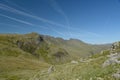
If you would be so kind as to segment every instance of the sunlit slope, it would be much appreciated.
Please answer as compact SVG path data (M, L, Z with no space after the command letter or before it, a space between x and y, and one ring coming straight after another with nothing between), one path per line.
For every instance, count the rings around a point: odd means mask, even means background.
M38 76L33 78L35 79L48 80L120 80L120 42L118 42L116 46L116 43L111 46L111 49L105 50L103 51L99 54L95 54L90 57L86 58L81 58L73 62L71 62L64 64L60 65L56 65L55 64L54 69L55 70L51 71L51 73L47 73L47 69L45 69L46 73L38 72L40 73L36 75Z
M5 55L5 56L9 55L14 56L24 55L26 58L26 54L27 55L34 57L43 61L51 63L55 63L58 62L63 63L70 60L74 58L86 57L87 56L92 55L96 53L98 53L102 50L108 49L110 46L109 44L103 45L94 45L88 44L76 39L65 40L61 38L56 38L44 35L40 35L36 33L31 33L29 34L20 35L18 34L1 34L0 37L0 44L1 48L0 55Z
M83 70L86 68L88 68L88 63L84 63L72 64L69 62L72 60L78 60L81 58L92 54L93 55L96 51L98 52L109 47L109 45L95 45L87 44L81 41L73 39L69 40L65 40L60 38L56 38L44 35L40 35L36 33L29 33L31 34L26 34L22 35L18 34L0 34L0 80L33 80L38 79L47 80L51 80L55 79L56 80L60 80L63 78L66 80L75 78L76 79L78 75L76 75L78 70L79 69L84 68ZM51 65L55 64L55 71L48 73L48 70ZM94 65L91 65L91 69L95 67L94 66ZM72 68L76 69L73 72ZM58 75L64 75L63 77ZM96 62L95 64L96 68L97 66L96 65ZM82 74L82 71L79 72ZM74 75L71 74L74 73ZM65 63L63 64L60 63ZM72 73L71 71L72 69Z
M52 46L58 47L58 46L65 49L71 56L76 58L83 57L84 57L98 53L103 50L105 50L109 48L110 48L111 44L96 45L89 44L77 39L63 40L65 39L60 38L56 38L48 36L44 36L45 40Z
M48 67L49 65L46 63L41 61L37 58L28 52L21 49L16 45L16 40L20 39L22 37L19 35L12 35L6 34L8 35L0 35L0 80L18 80L22 78L26 80L27 78L28 80L30 76L34 74L35 71L36 73L36 70L41 70Z

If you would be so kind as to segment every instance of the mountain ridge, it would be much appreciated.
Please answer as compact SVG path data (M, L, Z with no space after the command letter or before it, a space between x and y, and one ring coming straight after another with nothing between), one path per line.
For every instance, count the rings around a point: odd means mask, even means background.
M73 58L77 58L90 55L93 54L98 53L102 50L106 49L110 47L110 43L109 45L94 45L88 44L80 40L76 39L65 40L61 38L55 38L47 35L46 37L46 35L42 35L34 32L27 34L1 34L0 37L1 35L1 40L2 42L2 37L6 39L6 42L10 43L11 45L13 44L18 47L17 48L21 49L26 52L33 54L31 55L36 55L38 58L38 56L42 58L44 55L43 61L45 57L45 61L47 59L49 59L48 61L50 61L50 59L48 58L51 58L52 60L53 56L51 56L57 53L57 51L61 53L63 55L64 51L66 53ZM62 51L63 53L60 52Z
M72 80L76 79L79 80L83 79L88 80L91 78L95 79L100 77L103 78L108 79L108 76L113 74L114 69L109 66L104 68L102 68L103 62L104 64L107 59L107 55L109 55L111 51L110 50L112 47L112 51L115 53L120 51L119 48L119 43L114 44L100 45L93 45L85 43L81 41L72 39L70 40L65 40L61 38L55 38L50 36L42 35L35 33L30 33L28 34L0 34L0 73L0 79L3 80L21 80L19 79L27 80L31 80L40 79L45 80L47 79L54 80L52 79L59 80L63 79L68 80ZM115 67L118 68L119 66ZM111 66L113 67L115 65ZM103 71L104 69L105 71L105 72ZM90 73L92 74L87 74ZM105 74L107 75L102 75ZM61 75L63 76L58 76Z

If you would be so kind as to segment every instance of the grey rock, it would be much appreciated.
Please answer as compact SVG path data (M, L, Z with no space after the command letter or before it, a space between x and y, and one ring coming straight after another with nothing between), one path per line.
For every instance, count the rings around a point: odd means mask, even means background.
M109 59L103 63L103 67L105 67L111 64L113 64L117 63L117 59L115 59L111 58L113 59Z
M55 71L55 67L53 66L54 65L50 66L48 70L48 74L49 74L54 71Z
M118 72L113 74L112 76L117 79L120 79L120 71L118 71Z
M103 78L99 77L97 77L97 80L105 80Z
M109 59L104 62L102 66L105 67L112 64L120 64L120 61L118 59L120 58L120 54L117 53L111 54L106 57L109 57Z
M78 64L78 61L76 61L72 60L71 63L76 64Z
M116 50L116 49L120 48L120 42L115 42L112 46L112 50Z

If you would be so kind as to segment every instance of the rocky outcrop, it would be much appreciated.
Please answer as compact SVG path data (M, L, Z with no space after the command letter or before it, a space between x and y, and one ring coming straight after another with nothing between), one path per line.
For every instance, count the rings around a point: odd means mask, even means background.
M119 80L120 78L120 71L118 71L112 75L115 79Z
M52 55L57 58L61 58L68 55L69 54L65 51L59 51L54 54Z
M110 55L107 55L108 59L104 62L102 66L105 67L112 64L120 64L120 60L119 62L120 56L120 42L115 42L112 46L110 51Z
M67 58L71 58L70 57L68 53L65 49L59 48L57 51L52 54L53 58L54 59L56 59L53 61L57 62L61 62L62 63L68 61L66 60L70 60Z
M120 64L120 61L118 59L120 58L120 54L116 53L114 54L112 54L108 55L109 59L104 62L102 66L104 67L108 66L112 64Z
M117 42L113 43L113 44L111 48L111 53L114 53L118 52L119 54L120 50L120 42Z
M16 45L21 49L27 52L29 52L33 54L37 48L37 46L38 48L40 44L44 42L44 41L43 37L37 34L35 35L33 36L35 37L28 35L30 36L25 36L17 40L16 41Z
M112 46L112 50L119 49L120 49L120 42L115 42Z

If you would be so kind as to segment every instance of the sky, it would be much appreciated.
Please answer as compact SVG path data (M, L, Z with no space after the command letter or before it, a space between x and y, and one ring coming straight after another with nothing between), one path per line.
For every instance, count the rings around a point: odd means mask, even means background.
M60 37L66 39L74 38L77 39L81 40L87 43L97 44L110 43L117 41L120 41L120 0L0 0L0 33L14 33L23 34L32 32L36 32L40 34L48 35L56 37Z

